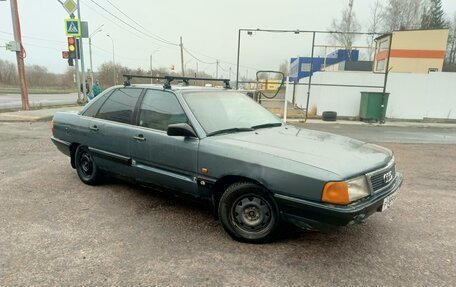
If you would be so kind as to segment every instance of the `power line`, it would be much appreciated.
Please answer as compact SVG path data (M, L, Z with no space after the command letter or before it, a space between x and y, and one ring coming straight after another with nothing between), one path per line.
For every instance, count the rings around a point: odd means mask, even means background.
M65 44L67 42L63 41L56 40L50 39L37 37L27 36L23 36L24 38L28 38L28 39L44 41L51 42L61 43ZM9 32L3 31L1 31L0 29L0 33L9 35L13 35L14 34Z
M237 65L233 63L225 60L221 60L217 58L210 56L206 54L204 54L195 50L187 48L187 50L193 51L195 53L199 54L208 58L210 58L215 60L219 60L219 62L227 64L235 67ZM240 65L240 67L246 68L254 70L258 70L258 68L254 67L246 66L244 65ZM214 62L210 64L214 64L217 62Z
M207 62L200 59L195 56L190 52L189 52L187 48L183 47L185 48L183 48L186 53L196 60L202 63L207 64L215 64L218 62Z
M112 55L112 51L110 51L95 45L92 42L92 47L93 47L107 54ZM129 60L139 61L143 61L145 59L135 58L126 57L120 54L116 53L116 56Z
M179 46L179 44L173 43L157 35L152 33L145 27L129 16L109 0L106 0L109 4L126 17L138 26L148 32L148 33L138 29L132 25L128 23L105 8L97 3L93 0L88 0L97 5L101 9L124 24L138 32L153 39L169 45L175 46ZM186 48L183 49L193 58L198 61L202 63L209 64L216 64L216 62L208 62L201 59L197 57ZM217 58L192 50L194 52L213 59L217 60ZM219 61L233 66L236 66L236 64L221 60L223 61ZM257 68L250 67L242 65L242 67L257 70Z
M223 68L219 63L218 66L222 71L226 72L228 70L224 68Z
M88 0L110 15L129 27L142 34L153 39L165 44L175 46L180 46L179 44L173 43L157 35L152 33L145 27L129 16L109 0L106 0L108 3L123 15L138 26L148 32L147 34L142 30L140 30L122 19L108 10L104 7L97 3L93 0ZM213 57L196 51L188 48L184 48L187 54L188 54L193 58L198 61L202 63L209 64L216 64L216 62L210 62L204 61L197 57L192 53L189 50L204 56L212 59L217 60L218 58ZM227 61L222 60L218 61L232 66L236 66L236 64ZM240 65L241 67L250 69L254 70L258 70L258 68L246 66L244 65ZM118 25L118 23L108 20ZM164 47L156 43L155 44L162 47Z
M126 17L138 26L143 29L147 31L150 35L154 36L156 40L161 41L168 44L177 46L180 44L173 43L151 32L145 27L129 16L115 5L109 0L106 0L107 2L123 15Z
M155 37L135 27L122 19L105 8L93 0L88 0L110 15L120 21L124 24L138 32L148 37L163 43L169 45L175 45L174 43L166 42Z
M146 40L141 36L125 28L118 23L112 20L96 10L96 9L83 0L82 0L85 4L87 6L94 12L108 21L112 23L121 29L133 35L142 40ZM157 45L158 46L163 47L165 46L153 42L153 44Z

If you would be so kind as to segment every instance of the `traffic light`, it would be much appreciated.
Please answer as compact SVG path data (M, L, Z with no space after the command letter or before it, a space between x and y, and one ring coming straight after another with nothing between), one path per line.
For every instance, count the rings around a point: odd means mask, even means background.
M77 50L76 48L77 55L77 59L81 59L80 56L80 48L79 50L80 46L80 43L79 38L76 38L76 44Z
M68 59L68 65L70 66L74 66L74 64L73 59Z
M74 37L68 37L67 42L68 43L69 59L76 59L77 55L76 42Z

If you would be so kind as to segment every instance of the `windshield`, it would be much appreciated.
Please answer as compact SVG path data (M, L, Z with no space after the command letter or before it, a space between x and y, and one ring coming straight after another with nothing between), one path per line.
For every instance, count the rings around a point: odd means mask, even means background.
M256 128L263 128L281 125L281 121L274 115L255 102L246 95L238 92L220 91L205 91L203 92L187 92L183 94L186 101L193 113L208 135L215 134L220 131L235 132L252 130Z

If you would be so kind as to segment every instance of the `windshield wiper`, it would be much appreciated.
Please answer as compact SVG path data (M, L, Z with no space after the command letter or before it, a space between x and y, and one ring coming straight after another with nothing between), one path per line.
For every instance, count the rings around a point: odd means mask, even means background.
M266 128L273 127L277 127L282 126L282 123L264 123L266 124L261 124L252 126L251 128L254 129Z
M254 131L254 129L252 128L227 128L229 129L224 129L212 132L207 134L207 136L211 136L219 134L228 133L242 132L247 131Z

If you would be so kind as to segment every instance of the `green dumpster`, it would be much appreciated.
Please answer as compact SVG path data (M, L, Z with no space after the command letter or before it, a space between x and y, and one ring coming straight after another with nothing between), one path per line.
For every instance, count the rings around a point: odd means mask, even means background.
M360 112L359 116L362 121L377 121L384 122L387 106L388 101L389 93L375 92L361 92Z

